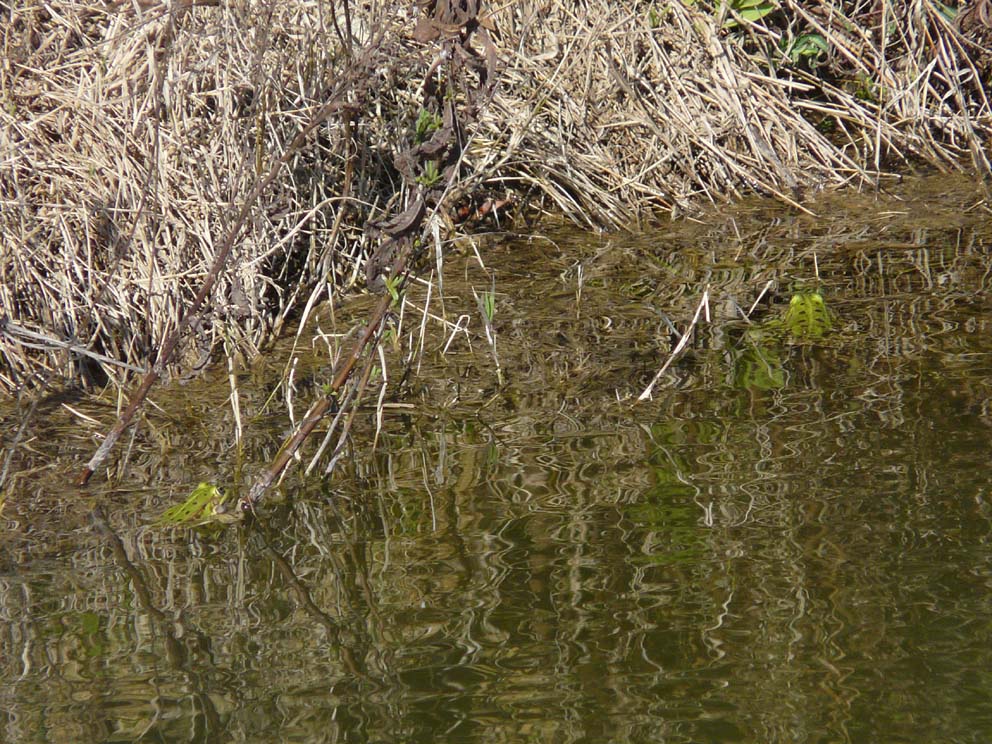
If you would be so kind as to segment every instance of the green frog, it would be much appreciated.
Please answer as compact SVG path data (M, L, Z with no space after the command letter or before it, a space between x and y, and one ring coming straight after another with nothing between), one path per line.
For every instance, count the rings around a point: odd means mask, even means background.
M179 525L200 526L232 523L243 519L243 513L237 509L232 509L228 503L228 496L218 487L207 482L200 482L185 501L166 510L158 521L158 525Z

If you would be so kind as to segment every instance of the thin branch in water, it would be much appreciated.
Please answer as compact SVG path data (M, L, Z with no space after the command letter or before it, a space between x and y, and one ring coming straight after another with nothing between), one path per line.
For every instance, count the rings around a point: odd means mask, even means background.
M770 288L774 285L774 280L768 280L757 297L752 304L749 309L746 316L749 320L757 306Z
M708 294L708 289L706 289L697 307L691 323L673 350L664 364L638 398L638 402L643 401L651 397L653 389L662 376L672 363L684 349L692 335L695 328L699 321L701 314L705 313L705 317L709 319Z
M427 281L427 291L419 332L419 341L417 345L417 374L420 374L426 336L426 328L433 288L433 281ZM430 278L433 279L433 272Z
M229 398L235 423L235 443L239 448L242 442L243 434L239 391L237 379L235 352L229 351L227 359L228 369L228 378L231 391Z
M388 378L387 367L384 350L380 343L376 348L380 363L380 367L382 378L379 394L377 400L375 412L375 431L371 450L375 451L377 446L378 440L382 430L384 398L388 388Z
M459 316L442 351L443 355L447 354L450 346L458 332L464 333L469 342L469 346L471 349L471 337L468 332L468 328L471 318L467 313ZM464 320L464 327L462 324Z

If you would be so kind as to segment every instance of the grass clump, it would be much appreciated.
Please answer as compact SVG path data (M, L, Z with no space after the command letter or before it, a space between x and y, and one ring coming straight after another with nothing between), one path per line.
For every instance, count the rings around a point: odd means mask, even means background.
M589 225L625 227L656 211L691 212L703 203L756 191L801 205L807 193L824 188L873 185L887 172L919 161L944 170L970 169L987 178L990 168L985 143L992 132L992 115L985 89L989 76L992 6L984 0L956 9L939 2L750 0L676 0L626 3L511 3L498 16L507 62L503 83L489 118L487 158L503 182L540 197L548 209Z
M447 123L423 104L438 81L437 47L417 33L425 13L461 13L466 3L303 0L294 3L187 0L92 4L71 0L56 7L38 2L0 5L0 390L9 392L56 375L103 385L152 364L163 339L185 314L243 204L251 204L249 218L178 355L177 370L197 369L222 343L251 356L292 316L357 280L377 238L368 225L411 202L407 167L395 156L414 144L424 149ZM493 47L477 50L499 77L498 91L480 106L478 129L458 133L460 185L449 198L504 205L510 192L520 212L563 215L582 225L617 228L638 225L660 213L685 214L706 203L758 191L803 208L808 193L824 188L872 185L891 170L916 162L988 176L990 4L845 0L663 0L625 3L517 2L482 7L477 26L488 31ZM413 178L422 189L438 186L448 166L430 161ZM255 187L282 157L267 190ZM300 136L318 111L327 116Z
M295 147L266 192L257 199L201 315L186 338L175 371L195 368L225 341L251 356L317 293L353 282L368 244L363 226L397 195L391 152L411 135L417 80L402 81L408 70L422 66L429 49L410 41L402 2L376 6L375 10L351 13L346 2L222 3L206 0L119 4L63 3L57 8L32 2L3 8L0 83L0 311L5 321L0 363L0 389L13 390L54 373L98 384L121 377L125 365L142 368L153 361L165 335L180 321L208 272L232 220L271 165ZM330 113L299 143L292 140L322 106Z

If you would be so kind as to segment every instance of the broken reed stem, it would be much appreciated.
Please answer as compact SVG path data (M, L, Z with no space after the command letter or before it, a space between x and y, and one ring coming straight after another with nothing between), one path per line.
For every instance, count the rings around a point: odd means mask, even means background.
M348 380L355 366L362 357L364 350L369 347L377 336L393 300L389 294L385 294L371 313L365 330L352 351L343 361L340 368L331 383L327 394L315 402L301 421L298 429L285 443L267 470L255 481L248 495L241 498L239 505L242 510L252 510L279 476L320 421L335 404L337 394ZM407 241L402 247L389 278L394 281L404 276L409 255L412 250L412 242Z
M372 452L376 450L382 430L383 416L383 405L389 382L386 359L382 345L378 343L375 348L379 360L382 377L379 394L377 398L375 413L375 430L372 445ZM366 368L371 372L373 366L369 363ZM363 382L363 388L367 381L367 377Z
M240 395L237 380L237 359L235 353L229 353L227 358L228 372L228 379L231 392L229 397L235 424L235 443L239 450L242 442L243 434L240 400Z
M672 363L682 352L691 338L701 315L705 311L708 317L709 312L708 299L708 287L704 292L689 326L681 337L664 364L637 399L640 402L650 398L655 386Z

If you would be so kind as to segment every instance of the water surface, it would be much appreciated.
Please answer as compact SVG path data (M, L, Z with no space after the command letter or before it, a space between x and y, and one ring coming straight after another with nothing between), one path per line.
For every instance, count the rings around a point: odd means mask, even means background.
M377 441L371 407L355 419L353 445L330 478L294 471L252 524L210 531L160 529L154 519L202 480L242 486L274 455L290 422L280 381L293 355L287 342L239 377L245 439L238 451L225 370L184 387L164 388L107 478L84 492L66 484L113 416L113 399L69 401L95 425L51 401L15 451L16 476L3 505L0 569L2 739L13 741L982 742L992 736L992 505L990 501L992 228L966 183L931 180L907 184L898 196L823 198L811 218L753 203L695 224L657 225L637 236L602 236L551 230L482 248L486 272L468 249L446 260L443 313L472 315L471 343L428 322L423 356L401 383L403 344L392 352L391 389ZM293 380L296 418L330 375L325 346L304 339ZM706 289L711 313L644 402L635 402L679 340ZM822 296L830 320L798 333L784 321L793 296ZM488 290L496 280L496 346L502 385L471 292ZM344 330L371 302L360 298L320 312L321 331ZM4 410L3 437L8 447L22 411ZM420 315L409 307L401 334L419 333Z

